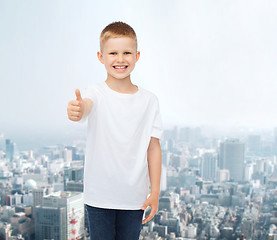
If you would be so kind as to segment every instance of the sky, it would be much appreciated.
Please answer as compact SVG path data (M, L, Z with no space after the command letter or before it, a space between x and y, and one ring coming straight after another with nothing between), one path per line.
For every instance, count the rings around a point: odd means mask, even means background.
M165 128L176 124L186 126L215 125L226 126L277 127L276 93L277 81L277 1L271 0L197 0L178 0L166 1L162 0L118 1L34 0L0 0L0 105L1 109L0 122L0 134L11 135L18 132L27 135L31 133L42 134L46 132L65 136L71 132L77 132L84 127L81 123L68 121L66 110L68 101L76 98L74 92L77 87L82 91L85 87L95 82L105 81L106 77L105 67L98 61L96 53L99 49L99 36L104 27L114 21L124 21L135 29L138 40L138 50L142 53L131 76L132 82L155 93L159 100L162 119Z

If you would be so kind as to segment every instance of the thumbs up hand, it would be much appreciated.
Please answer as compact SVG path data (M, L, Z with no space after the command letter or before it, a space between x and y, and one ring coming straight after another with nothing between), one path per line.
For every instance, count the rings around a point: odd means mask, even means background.
M80 93L80 91L81 90L77 89L75 91L76 96L76 100L69 101L68 104L67 110L68 118L73 121L80 121L82 119L84 112L84 103Z

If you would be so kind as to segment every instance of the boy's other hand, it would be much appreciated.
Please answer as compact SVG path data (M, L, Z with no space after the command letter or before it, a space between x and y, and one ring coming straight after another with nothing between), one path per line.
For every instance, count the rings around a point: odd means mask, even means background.
M159 194L151 193L147 200L146 201L141 209L144 210L149 206L151 207L151 211L149 215L147 215L145 219L142 222L142 224L144 224L151 220L154 217L158 210L159 198Z
M67 110L68 118L73 121L79 121L81 120L84 113L84 103L80 93L80 91L81 90L77 89L75 91L76 96L76 100L69 101L68 104Z

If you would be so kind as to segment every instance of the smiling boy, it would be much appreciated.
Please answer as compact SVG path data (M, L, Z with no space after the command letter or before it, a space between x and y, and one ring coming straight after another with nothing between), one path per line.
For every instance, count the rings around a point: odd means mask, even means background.
M104 65L107 72L107 79L103 82L98 82L93 84L85 90L82 97L79 89L75 89L76 99L68 103L67 113L70 120L77 121L88 119L86 154L84 170L84 201L88 215L90 234L92 240L134 240L138 239L143 224L151 220L158 210L160 187L161 165L161 149L159 140L162 136L162 124L158 99L154 93L132 83L130 75L140 57L140 53L137 49L137 39L134 29L124 22L113 22L104 28L100 36L100 49L97 53L99 61ZM150 214L143 220L143 213L148 206L152 207ZM151 183L151 191L149 195L149 179Z

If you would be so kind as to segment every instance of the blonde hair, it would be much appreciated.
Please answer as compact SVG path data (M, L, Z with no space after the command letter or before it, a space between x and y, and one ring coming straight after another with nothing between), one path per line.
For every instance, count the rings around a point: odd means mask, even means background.
M104 44L107 40L111 38L128 37L133 38L131 39L135 40L136 47L137 49L137 39L136 34L133 28L129 25L123 22L119 21L115 22L113 22L105 27L102 31L100 35L100 48L101 52L102 52Z

